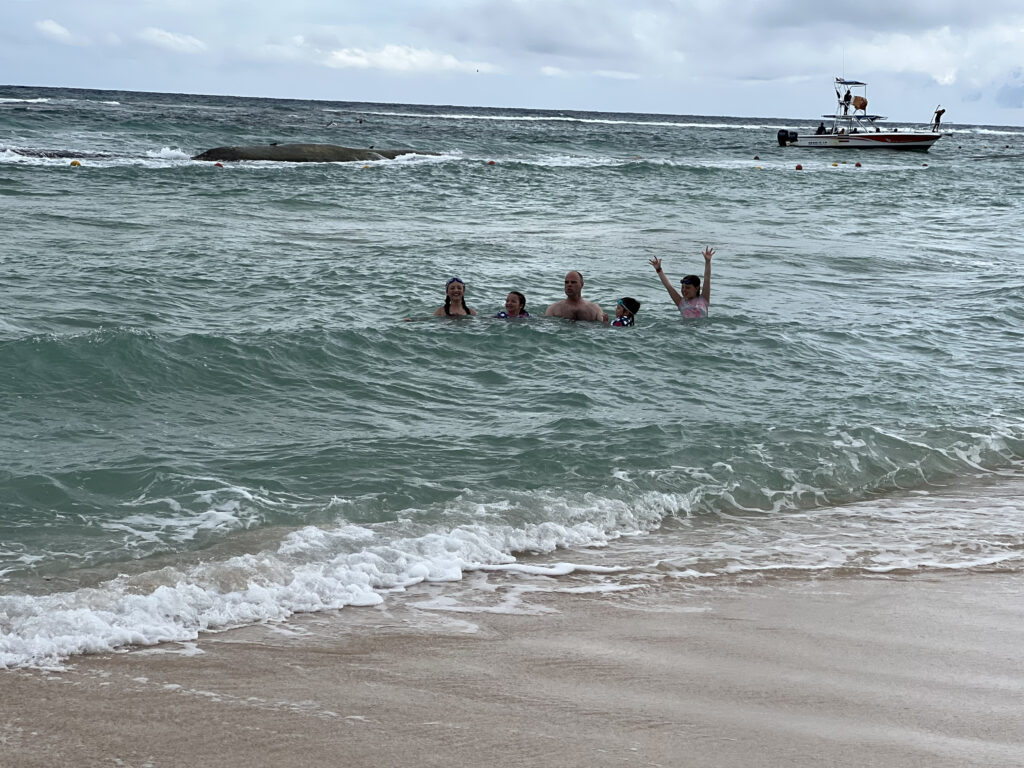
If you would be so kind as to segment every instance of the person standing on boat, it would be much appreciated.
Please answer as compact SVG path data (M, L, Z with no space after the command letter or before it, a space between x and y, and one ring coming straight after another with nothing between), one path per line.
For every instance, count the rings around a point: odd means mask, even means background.
M935 132L939 132L941 118L945 111L946 110L940 107L936 109L934 114L932 130Z
M827 129L826 128L823 122L820 122L818 127L816 131L816 135L821 135L825 134Z
M852 99L852 95L851 91L848 87L843 97L843 111L844 115L847 115Z
M694 318L707 317L709 308L711 269L711 259L714 253L713 249L706 247L702 254L705 260L703 288L701 286L701 278L695 275L688 275L682 279L679 292L676 290L662 268L662 260L658 258L653 258L648 261L654 268L676 307L684 318Z

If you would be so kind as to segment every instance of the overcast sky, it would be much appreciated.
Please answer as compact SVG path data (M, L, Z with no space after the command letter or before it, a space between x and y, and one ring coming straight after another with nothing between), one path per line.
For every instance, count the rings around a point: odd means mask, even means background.
M334 100L814 119L833 108L832 78L839 75L868 82L869 110L900 121L927 122L939 103L946 109L945 122L1024 126L1024 2L1017 0L555 0L4 0L0 30L0 84L33 85Z

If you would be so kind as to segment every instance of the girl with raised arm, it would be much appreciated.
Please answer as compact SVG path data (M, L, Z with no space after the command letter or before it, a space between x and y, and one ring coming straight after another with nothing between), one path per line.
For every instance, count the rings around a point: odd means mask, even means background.
M676 307L684 318L694 318L707 317L709 308L711 268L711 258L715 251L707 246L702 253L705 261L703 288L701 286L701 278L696 275L688 275L681 280L680 290L676 290L662 268L662 260L658 258L653 258L648 261L654 268Z

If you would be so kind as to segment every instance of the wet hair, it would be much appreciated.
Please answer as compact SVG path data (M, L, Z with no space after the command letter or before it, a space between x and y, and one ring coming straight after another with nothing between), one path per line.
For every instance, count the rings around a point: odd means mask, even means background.
M694 285L698 294L700 294L701 278L695 275L688 275L681 279L681 286L689 284Z
M616 303L623 307L628 312L631 317L635 315L640 309L641 305L635 298L629 297L623 297Z
M520 308L520 312L524 311L526 306L526 298L524 294L518 291L510 291L510 295L515 295L519 300L521 305Z
M445 311L445 315L451 315L450 309L451 303L451 298L446 295L445 300L444 307ZM463 311L469 316L470 312L465 300L464 294L461 300L461 304Z
M446 282L446 293L444 307L445 315L450 316L451 299L447 292L447 288L453 283L457 282L465 287L464 281L457 277L453 277ZM463 292L463 296L461 298L461 306L467 316L471 313L465 301L465 292Z

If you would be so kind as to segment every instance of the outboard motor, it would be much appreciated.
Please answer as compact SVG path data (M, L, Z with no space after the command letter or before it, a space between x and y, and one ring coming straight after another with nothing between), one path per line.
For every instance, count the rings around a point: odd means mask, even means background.
M788 143L796 143L798 136L797 132L785 129L779 129L777 136L778 143L780 147L785 147Z

